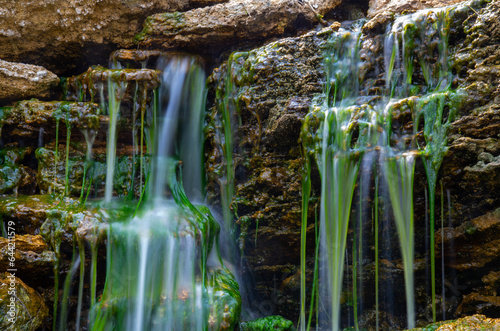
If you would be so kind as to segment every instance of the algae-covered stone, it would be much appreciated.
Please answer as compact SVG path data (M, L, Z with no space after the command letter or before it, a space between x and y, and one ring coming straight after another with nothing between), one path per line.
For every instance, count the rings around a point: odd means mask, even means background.
M55 95L58 90L59 78L53 73L42 67L33 65L18 63L8 62L0 59L0 106L13 102L36 97L42 99L47 99ZM0 40L2 34L0 32ZM0 58L6 58L2 56Z
M60 144L56 154L55 149L42 147L36 150L36 156L38 160L38 171L37 178L38 184L42 193L66 193L67 195L77 197L90 195L93 196L103 196L105 186L105 182L107 167L105 161L105 155L102 150L96 152L93 160L86 161L85 150L81 148L70 146L68 157L68 164L66 164L66 145ZM147 172L149 168L150 160L148 156L143 156L142 169L142 173L140 168L141 164L138 155L134 160L133 156L118 154L115 166L113 186L115 194L121 197L134 196L138 198L141 194ZM68 166L68 176L66 179L66 169Z
M48 316L48 308L43 299L35 290L28 286L20 279L16 277L15 273L4 272L0 276L0 329L7 330L32 331L37 330Z
M0 150L0 194L11 193L17 194L22 187L32 186L34 181L33 174L31 169L21 164L26 155L31 154L32 148L25 148L7 147Z
M240 330L245 331L266 331L270 330L283 331L290 331L295 330L293 326L293 322L282 317L277 315L275 316L270 316L250 321L240 323Z
M407 331L456 331L489 330L496 330L500 329L500 319L488 318L483 315L474 315L461 318L454 321L445 321L437 322L421 328L415 328Z
M19 102L9 110L4 119L3 138L9 140L24 138L36 139L40 143L47 137L54 138L57 121L64 125L67 124L80 130L98 130L101 123L99 106L93 103L79 102L45 101L40 101L36 99L32 99Z

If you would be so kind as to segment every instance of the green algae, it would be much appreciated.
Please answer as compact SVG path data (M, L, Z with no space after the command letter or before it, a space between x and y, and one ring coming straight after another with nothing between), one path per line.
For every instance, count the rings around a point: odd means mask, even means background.
M143 30L139 33L134 36L134 43L138 44L146 39L148 35L153 34L157 28L156 27L159 23L162 29L166 29L166 34L175 34L182 30L186 25L185 14L181 12L174 12L172 13L163 13L152 16L147 17L143 25Z
M250 321L241 322L239 326L241 331L266 331L270 330L283 331L291 331L295 330L294 325L293 327L293 322L282 317L277 315L273 315L271 316L265 317Z
M23 148L15 147L5 147L0 150L0 194L12 191L17 194L17 190L23 183L23 178L26 172L21 164L24 159L33 149L28 147Z

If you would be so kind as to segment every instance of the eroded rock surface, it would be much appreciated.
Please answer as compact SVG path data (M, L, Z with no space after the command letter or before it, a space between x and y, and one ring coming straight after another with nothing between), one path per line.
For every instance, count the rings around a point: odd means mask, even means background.
M294 25L299 25L305 22L316 22L319 16L325 14L339 4L339 0L316 0L304 1L272 0L268 1L260 0L251 1L245 0L230 0L229 2L212 6L192 10L182 13L178 12L157 14L147 18L143 30L136 38L140 47L167 49L178 48L188 50L195 50L202 53L216 54L222 49L242 43L253 42L285 33L288 30L295 30Z
M55 96L59 90L59 78L53 73L43 67L39 66L20 63L8 62L0 59L0 107L13 102L31 98L48 99ZM0 54L0 58L3 58Z
M222 108L234 110L231 132L235 140L233 148L233 160L235 176L235 194L231 207L242 235L240 245L250 269L254 271L257 292L269 299L263 310L293 318L292 311L297 311L298 279L301 185L302 160L299 139L303 118L308 111L314 96L321 91L325 78L322 60L326 41L337 27L333 26L321 31L312 32L297 38L285 38L249 52L236 53L209 78L212 89L209 95L214 101L208 118L207 161L208 182L211 201L217 201L217 195L223 190L226 163L224 145ZM464 91L463 103L459 107L458 119L450 125L449 149L445 156L439 175L443 180L445 192L449 191L452 212L445 211L445 216L451 216L455 228L500 207L500 170L498 163L500 148L500 120L498 112L498 84L497 65L500 60L496 51L498 44L498 2L486 3L475 1L457 9L450 23L449 49L451 66L456 74L451 88ZM382 20L378 18L365 24L365 36L361 43L360 98L370 103L383 96L385 83L384 60L384 40L386 23L394 20L394 14L389 14ZM415 184L415 232L425 236L425 173L421 164L417 164ZM413 126L411 112L403 105L396 115L393 129L410 132ZM313 252L314 220L317 202L313 197L308 212L308 251ZM424 74L415 59L413 77L413 82L424 82ZM473 291L477 284L464 274L459 274L460 283L467 283L468 291ZM318 174L313 168L312 197L319 196ZM417 299L422 305L428 296L423 289ZM495 261L499 251L493 248L489 262ZM423 242L417 245L417 254L425 254ZM415 57L421 56L423 49L417 48ZM482 264L474 267L483 274ZM491 302L497 300L493 294L489 294ZM457 310L458 302L450 309ZM457 292L458 301L462 299L461 294ZM491 246L499 245L492 239ZM437 202L442 196L437 192ZM309 255L308 264L314 259Z
M160 12L170 12L189 9L189 0L113 0L109 1L91 0L18 1L0 0L0 7L0 59L11 61L41 65L58 74L68 75L83 71L91 64L107 64L107 58L112 51L118 48L127 48L133 45L133 36L139 32L145 18L149 15Z

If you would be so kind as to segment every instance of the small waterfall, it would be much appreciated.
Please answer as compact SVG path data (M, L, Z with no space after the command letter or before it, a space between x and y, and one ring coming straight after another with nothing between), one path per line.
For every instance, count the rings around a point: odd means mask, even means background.
M375 303L377 312L379 304L394 306L391 289L386 289L384 299L379 296L379 260L385 258L389 251L388 240L379 237L389 235L384 228L394 226L385 224L389 217L394 219L403 264L408 329L415 326L416 314L415 306L413 205L415 164L418 157L422 157L427 176L430 195L430 249L433 319L436 320L435 305L434 205L437 175L446 150L447 134L461 99L461 92L450 90L451 76L448 66L448 36L454 7L444 7L399 17L387 29L384 42L385 89L382 96L372 95L362 88L363 81L358 81L360 61L358 51L363 38L359 30L360 22L332 34L328 41L324 56L325 80L324 92L317 96L304 122L301 136L305 157L305 178L310 178L311 160L316 162L321 177L320 290L320 326L337 331L342 325L353 325L359 330L359 317L365 304L359 294L368 292L363 287L363 254L362 242L375 242L375 298L367 300ZM305 258L302 256L301 329L305 331ZM345 254L349 229L353 230L352 256L347 272L352 278L345 279ZM368 215L365 201L377 199L370 221L375 230L368 233L361 231ZM412 128L394 128L393 120L402 114L409 114ZM347 295L353 299L347 315L342 314L341 298ZM303 197L309 197L310 189L306 180L303 184ZM384 202L381 214L378 196L390 200L390 205ZM358 205L358 217L351 219L353 203ZM364 186L376 182L375 199L371 190ZM307 226L307 220L303 214L302 227ZM378 215L386 215L381 221Z
M215 330L234 327L240 308L240 298L237 285L232 274L223 265L218 246L219 226L206 207L202 205L193 205L191 201L202 202L204 198L202 154L203 143L202 128L205 74L195 58L175 56L162 61L159 68L162 72L160 88L154 94L153 101L154 107L136 106L138 90L136 82L131 117L135 122L132 128L134 153L132 159L134 163L141 162L140 169L142 178L143 158L149 158L150 170L145 169L144 182L140 182L140 197L136 207L114 199L117 142L123 109L120 105L126 98L127 83L117 80L123 70L112 71L107 80L109 124L107 151L107 171L104 203L101 213L108 221L106 282L100 302L92 304L90 315L90 329L95 330ZM86 133L88 149L92 142L91 133ZM93 249L93 273L95 273L95 258ZM134 190L133 178L129 189ZM183 186L183 176L186 180Z

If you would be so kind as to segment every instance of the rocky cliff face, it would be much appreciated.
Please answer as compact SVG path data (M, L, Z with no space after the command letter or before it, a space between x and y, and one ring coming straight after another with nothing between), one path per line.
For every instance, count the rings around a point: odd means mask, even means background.
M280 314L296 321L299 313L301 203L304 159L300 137L304 119L327 82L324 56L333 35L350 24L335 22L334 17L355 19L365 15L366 3L313 0L280 1L205 0L111 1L57 1L29 2L0 0L0 106L14 106L0 109L0 214L4 222L14 221L18 227L16 258L24 273L15 282L27 308L23 317L33 330L40 327L50 328L49 306L53 303L53 266L58 260L61 277L70 270L72 242L80 239L95 243L103 233L94 233L96 221L93 212L77 209L62 213L54 210L76 204L76 200L66 199L62 206L41 193L66 191L69 196L79 198L85 185L85 133L95 135L94 154L96 169L91 195L103 196L106 131L109 118L100 114L101 88L110 73L103 68L95 67L66 82L69 92L62 89L57 76L84 72L89 65L107 64L109 53L119 47L140 49L115 51L110 60L131 68L152 67L165 51L178 50L202 54L208 63L217 64L207 81L208 93L205 152L208 200L217 207L227 187L227 147L231 150L234 191L230 203L242 258L250 310L263 315ZM449 131L448 149L438 175L443 184L443 194L437 189L437 201L444 200L443 211L438 202L437 215L443 212L445 223L436 222L436 249L439 260L444 254L446 281L445 309L448 317L481 313L491 317L500 317L500 305L497 290L500 279L498 241L500 234L500 54L499 1L474 1L459 7L451 20L449 40L449 63L454 78L450 89L463 91L464 97ZM360 95L368 105L380 99L386 84L384 70L384 40L386 28L403 12L455 3L435 1L425 2L371 1L360 46ZM415 187L416 277L420 282L416 289L419 324L428 323L429 299L425 285L426 269L426 181L423 163L417 163ZM129 131L132 127L134 102L151 104L153 90L158 84L158 71L145 69L120 72L127 86L123 100L128 117L120 124ZM140 196L140 189L130 186L132 176L140 171L131 165L131 136L122 133L119 140L117 182L113 194L121 196ZM320 176L314 165L312 171L312 192L308 210L307 245L308 285L313 278L315 222L319 212ZM394 115L393 130L411 131L414 123L407 106L412 100L404 100ZM394 259L381 261L381 267L388 274L396 275L395 289L403 297L403 272L397 252ZM373 247L365 263L367 284L374 284ZM405 322L385 311L386 327L400 327ZM0 240L0 267L8 256L8 243ZM423 82L426 74L419 68L414 73L415 82ZM372 310L362 317L366 325L375 323ZM66 150L71 169L66 186ZM344 308L349 305L351 293L343 294ZM142 101L133 97L135 88L137 96L146 90ZM226 50L245 50L233 53L227 60ZM48 101L20 101L34 97ZM395 239L391 245L396 253L399 248ZM229 131L223 132L227 122L232 124ZM33 318L35 309L41 317ZM403 299L394 306L405 305ZM59 101L63 94L69 100Z
M304 116L308 113L313 98L320 92L325 81L323 58L328 38L340 27L334 24L298 37L282 39L247 52L233 54L227 63L216 69L209 79L211 100L207 130L207 174L209 181L209 198L217 203L226 174L225 145L229 136L223 133L222 108L227 107L233 110L232 131L233 138L234 196L231 207L241 234L240 245L248 269L255 281L260 300L255 301L253 308L264 313L278 313L293 319L298 311L301 204L301 173L304 162L299 138ZM496 210L500 205L500 170L498 161L500 125L498 109L498 78L497 69L498 25L494 20L498 11L498 2L482 3L468 3L455 12L449 35L450 63L454 74L453 89L463 90L466 94L457 118L451 125L449 145L439 176L444 186L444 200L450 199L450 208L444 207L446 244L446 264L445 273L454 273L453 281L461 286L446 284L452 303L447 312L458 316L486 310L493 316L499 316L500 310L490 285L479 279L496 270L500 257L493 249L496 225L499 221ZM378 99L385 84L383 53L385 27L394 20L393 14L371 7L373 18L364 24L360 55L362 61L360 74L361 94L369 99ZM417 257L426 257L425 243L417 238L425 238L425 173L422 164L417 164L415 191L415 210ZM314 224L320 187L318 174L313 170L312 197L308 213L308 265L313 266ZM484 245L475 245L466 232L467 224L481 223L487 219L489 224L478 227L475 235L484 239ZM412 128L412 117L401 110L395 121L401 128ZM414 81L424 81L423 72L415 69ZM427 293L422 289L418 303L425 305ZM467 260L467 274L456 273ZM416 267L418 277L424 277L424 270ZM482 231L491 232L487 239L481 236ZM455 242L453 254L448 248L451 242ZM437 240L436 250L441 250L441 241ZM403 274L393 264L393 272ZM482 276L471 277L472 270ZM415 10L410 2L405 9ZM436 191L438 202L441 194Z

